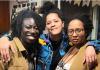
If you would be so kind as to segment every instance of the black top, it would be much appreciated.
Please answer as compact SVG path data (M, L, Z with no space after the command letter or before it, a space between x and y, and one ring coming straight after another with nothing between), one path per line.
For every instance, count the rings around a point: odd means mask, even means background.
M53 54L52 61L50 66L50 70L55 70L56 67L61 58L59 51L59 50L61 43L62 40L61 39L58 41L54 41L50 39L52 46Z

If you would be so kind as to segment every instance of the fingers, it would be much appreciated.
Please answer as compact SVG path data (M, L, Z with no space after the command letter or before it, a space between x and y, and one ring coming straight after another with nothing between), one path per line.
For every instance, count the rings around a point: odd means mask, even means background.
M94 56L89 57L90 63L94 63L96 60L97 59L95 53Z
M96 54L91 54L90 58L89 56L88 58L88 62L92 64L95 63L96 59L97 60Z
M87 56L85 57L86 61L87 64L94 63L96 60L97 59L95 53L93 56L91 53L91 56Z
M94 50L93 46L88 46L86 49L85 53L85 57L84 58L86 62L86 63L90 68L95 66L97 63L96 64L97 59L95 50Z
M94 61L94 58L92 57L87 57L85 58L86 62L86 63L89 67L90 70L93 66L95 64L92 62L92 58Z
M86 56L85 59L88 66L89 63L89 57Z
M9 48L7 48L3 47L5 48L0 48L0 50L1 58L2 58L4 62L8 62L10 59Z
M88 65L90 70L94 69L97 64L97 60L93 61L95 62L89 62ZM92 58L88 59L91 60L91 59Z
M10 57L9 48L7 49L5 49L5 53L4 57L6 58L4 58L6 61L7 63L10 59Z
M6 62L10 60L9 49L9 47L10 43L8 38L4 36L0 38L0 54L4 62Z

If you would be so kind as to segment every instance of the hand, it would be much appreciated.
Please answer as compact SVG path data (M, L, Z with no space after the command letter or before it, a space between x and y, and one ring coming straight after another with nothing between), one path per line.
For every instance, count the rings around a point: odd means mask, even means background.
M93 46L89 46L86 48L84 60L83 62L85 63L86 62L89 66L90 68L95 66L97 63L97 59L95 50Z
M7 37L3 36L5 37L0 38L0 50L1 58L2 58L4 62L7 62L11 59L10 58L9 52L10 42Z
M2 47L0 47L0 51L1 57L3 60L3 62L8 62L10 59L9 49L9 45L8 44Z

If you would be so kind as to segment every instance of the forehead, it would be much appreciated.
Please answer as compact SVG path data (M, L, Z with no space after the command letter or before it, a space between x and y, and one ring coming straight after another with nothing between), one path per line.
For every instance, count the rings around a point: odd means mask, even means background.
M46 18L47 20L52 19L60 18L59 17L57 13L49 13Z
M84 28L83 23L82 21L78 19L73 19L75 20L70 21L68 27L68 29L77 28Z
M23 25L36 25L35 20L36 19L30 18L24 18L23 23Z

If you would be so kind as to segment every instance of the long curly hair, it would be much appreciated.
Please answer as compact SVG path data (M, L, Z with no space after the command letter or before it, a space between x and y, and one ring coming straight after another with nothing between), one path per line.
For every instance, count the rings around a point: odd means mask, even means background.
M29 9L25 9L27 10L23 10L20 12L18 14L12 21L11 28L12 32L12 36L15 37L15 36L20 37L22 28L23 20L26 18L33 18L34 19L39 30L40 35L43 31L44 29L44 25L43 27L44 23L43 25L44 21L43 23L43 18L36 13Z

